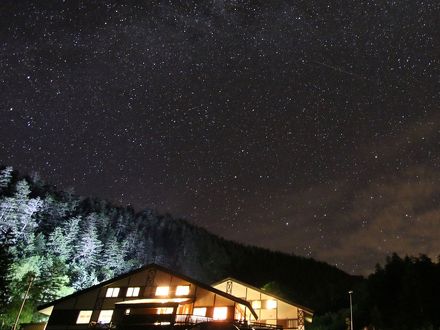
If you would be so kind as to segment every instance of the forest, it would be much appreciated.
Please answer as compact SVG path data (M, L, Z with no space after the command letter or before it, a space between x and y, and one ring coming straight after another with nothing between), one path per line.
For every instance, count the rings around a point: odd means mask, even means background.
M22 176L10 166L2 166L0 173L0 329L10 329L15 319L27 288L32 280L28 297L19 323L44 321L44 317L36 312L37 306L152 262L171 268L206 283L211 283L229 276L262 288L315 310L314 321L308 329L346 329L349 312L348 290L354 290L354 311L355 329L371 328L378 329L440 329L440 305L437 300L440 295L440 262L434 262L426 256L410 257L390 256L383 267L378 265L375 272L367 278L349 275L333 266L312 259L239 244L216 236L186 221L148 209L138 212L129 207L119 207L101 199L77 196L71 192L59 191L43 182L37 177Z

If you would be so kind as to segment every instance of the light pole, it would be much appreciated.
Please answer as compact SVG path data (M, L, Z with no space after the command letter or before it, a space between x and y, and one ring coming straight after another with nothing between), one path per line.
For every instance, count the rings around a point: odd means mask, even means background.
M21 305L17 316L13 326L13 330L16 330L19 320L21 314L26 301L28 297L29 292L34 280L34 278L35 277L31 276L29 283Z
M350 329L353 330L353 312L352 301L352 297L353 291L351 290L347 293L349 293L350 301Z

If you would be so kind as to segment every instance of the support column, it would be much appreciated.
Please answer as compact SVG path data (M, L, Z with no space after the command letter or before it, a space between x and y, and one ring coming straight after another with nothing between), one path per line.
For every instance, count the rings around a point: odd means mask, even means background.
M305 330L304 312L302 309L298 309L298 330Z

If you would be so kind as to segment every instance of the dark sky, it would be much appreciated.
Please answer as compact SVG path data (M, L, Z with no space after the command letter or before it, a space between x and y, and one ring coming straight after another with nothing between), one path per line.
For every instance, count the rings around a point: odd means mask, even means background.
M199 1L102 1L1 1L0 12L0 163L11 165L22 173L38 172L43 179L64 190L72 186L79 195L103 197L121 205L132 204L136 209L153 208L187 219L229 239L324 260L352 273L368 273L390 253L440 255L440 183L439 30L440 6L438 0L284 1L219 0Z

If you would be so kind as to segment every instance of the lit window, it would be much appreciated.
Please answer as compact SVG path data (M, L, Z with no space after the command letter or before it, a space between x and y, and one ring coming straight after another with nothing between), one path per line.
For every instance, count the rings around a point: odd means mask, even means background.
M255 309L261 309L261 300L254 300L256 301L252 301L252 308Z
M130 309L126 309L125 311L125 315L130 315L131 310Z
M126 295L128 297L135 297L139 296L140 288L141 287L128 287Z
M113 310L101 310L98 319L98 323L102 323L106 324L110 323L112 318Z
M273 309L277 308L277 301L275 300L267 300L266 303L266 308L269 309Z
M158 296L167 296L169 292L169 287L167 286L160 286L156 288L156 292L155 295Z
M189 295L190 289L191 288L187 285L182 285L184 286L177 286L176 291L176 296L185 296Z
M157 310L157 314L172 314L173 312L173 308L171 307L161 307L163 308L158 308Z
M193 315L196 316L206 316L206 314L207 308L205 307L197 307L193 309Z
M90 321L92 315L92 311L90 310L83 310L81 311L80 311L77 319L76 324L88 324Z
M227 307L215 307L214 310L213 315L213 319L216 320L223 320L227 319L227 315L228 309Z
M108 288L106 292L106 297L118 297L120 289L120 288L115 287L117 288Z

